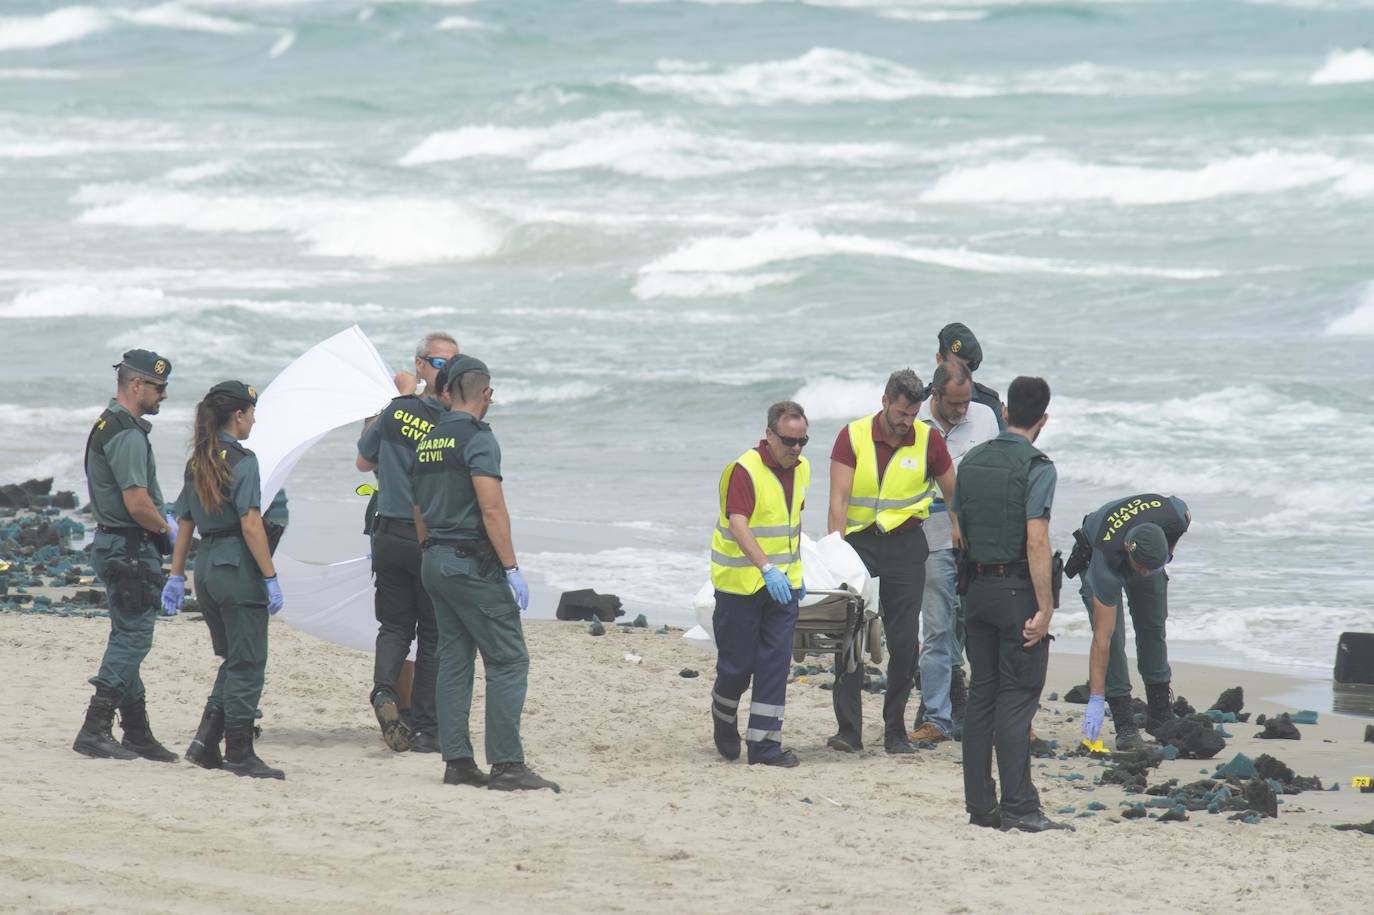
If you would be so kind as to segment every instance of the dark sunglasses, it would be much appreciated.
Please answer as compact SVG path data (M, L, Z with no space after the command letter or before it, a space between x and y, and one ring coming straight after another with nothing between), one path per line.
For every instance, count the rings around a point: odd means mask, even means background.
M789 447L805 447L809 441L809 435L804 435L800 437L794 437L784 436L774 431L773 433L784 446Z
M168 384L167 382L158 383L150 381L146 379L140 378L140 381L144 384L153 388L159 395L164 394L167 388Z
M445 357L424 356L426 357L422 357L424 361L437 370L443 370L450 360Z

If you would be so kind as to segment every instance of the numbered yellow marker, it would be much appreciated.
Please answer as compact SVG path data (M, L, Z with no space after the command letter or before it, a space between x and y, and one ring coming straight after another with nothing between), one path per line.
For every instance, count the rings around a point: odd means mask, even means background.
M11 567L11 563L4 561L0 561L0 573L7 572Z
M1109 754L1110 752L1104 745L1103 741L1100 737L1094 742L1089 742L1086 738L1081 741L1082 746L1086 747L1091 753Z
M362 483L355 490L356 494L361 496L368 497L378 493L378 488L368 483Z
M1367 788L1374 784L1374 778L1367 776L1357 776L1352 778L1351 786L1354 788Z

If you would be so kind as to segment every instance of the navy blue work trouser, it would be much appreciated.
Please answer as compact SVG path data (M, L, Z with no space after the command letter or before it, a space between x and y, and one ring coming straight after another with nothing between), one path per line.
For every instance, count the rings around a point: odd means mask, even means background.
M713 715L724 722L736 724L740 697L753 681L746 739L749 762L758 762L775 757L782 751L781 736L787 680L790 668L794 632L799 610L799 592L794 589L789 604L782 605L773 600L765 587L751 596L715 591L714 634L718 650L717 675L712 694Z

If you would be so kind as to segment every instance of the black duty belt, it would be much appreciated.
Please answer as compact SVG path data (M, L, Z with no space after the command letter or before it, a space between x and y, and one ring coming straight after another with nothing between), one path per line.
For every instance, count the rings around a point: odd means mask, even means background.
M208 540L214 540L234 538L235 539L243 539L243 533L241 528L236 528L210 532L201 531L200 537L203 541Z
M413 520L407 520L387 517L378 515L374 520L373 529L375 533L388 532L412 540L418 540L418 536L416 526Z
M119 536L128 537L133 536L143 538L151 536L151 533L139 526L129 527L114 527L98 523L95 528L99 532Z
M1013 562L984 564L980 563L975 563L975 571L978 576L998 577L1029 577L1029 568L1027 560L1018 560Z
M500 560L489 540L429 537L422 544L422 549L427 550L437 545L452 548L459 556L480 559L479 574L486 576L492 574L500 565Z

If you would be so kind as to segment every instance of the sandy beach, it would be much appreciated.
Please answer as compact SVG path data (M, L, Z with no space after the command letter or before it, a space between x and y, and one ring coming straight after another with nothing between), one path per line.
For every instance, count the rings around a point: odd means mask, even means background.
M526 626L533 661L524 732L530 765L562 783L563 793L514 796L443 786L438 757L392 753L383 746L366 703L372 657L273 624L260 755L287 772L287 782L259 782L179 764L90 760L70 750L108 627L107 621L0 614L0 685L7 699L0 767L7 784L0 807L0 909L23 912L395 912L481 910L503 912L870 910L1142 912L1149 911L1368 911L1359 889L1374 850L1370 836L1334 831L1329 824L1374 819L1374 796L1350 789L1351 776L1374 772L1374 745L1362 742L1364 721L1325 714L1296 741L1260 741L1253 723L1226 726L1235 737L1216 760L1166 762L1149 781L1195 780L1237 752L1274 754L1302 774L1342 783L1341 790L1284 797L1279 818L1252 826L1199 812L1183 824L1119 818L1120 788L1091 786L1100 769L1092 759L1044 760L1035 774L1047 812L1100 800L1107 810L1074 820L1075 834L1002 834L965 825L957 743L898 759L880 752L880 696L865 695L868 751L853 758L823 748L833 725L829 693L812 681L790 685L785 739L803 759L797 770L775 770L719 760L710 742L708 699L714 661L676 636L617 627L594 639L581 624L532 621ZM161 623L144 673L155 731L180 752L194 731L215 663L202 622L189 615ZM1202 708L1227 686L1243 685L1253 714L1297 709L1284 700L1313 686L1281 676L1178 664L1175 687ZM1035 723L1040 734L1069 746L1081 707L1047 700ZM1084 676L1082 656L1054 654L1047 690L1062 693Z

